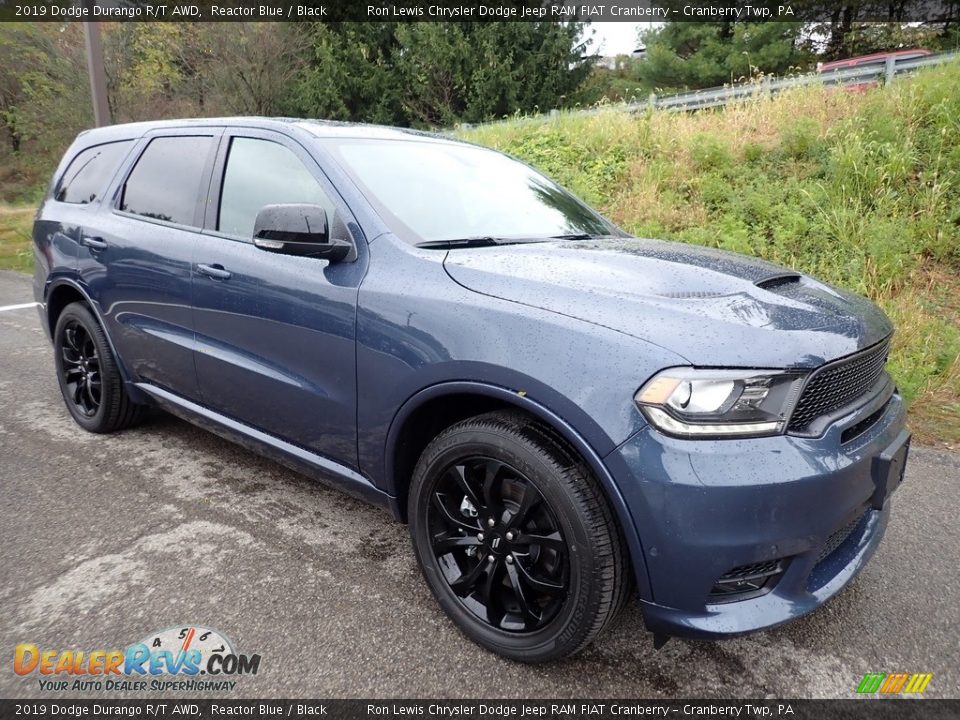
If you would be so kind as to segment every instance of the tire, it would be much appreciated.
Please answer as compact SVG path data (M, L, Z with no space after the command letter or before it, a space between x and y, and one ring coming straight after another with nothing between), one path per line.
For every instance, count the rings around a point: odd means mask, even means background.
M140 421L145 410L144 406L133 403L128 396L115 359L103 329L85 304L77 302L69 305L60 313L54 332L54 351L58 381L65 404L72 417L85 430L95 433L109 433L130 427Z
M464 634L483 647L507 658L528 663L550 662L580 651L608 627L627 599L632 585L627 553L615 519L597 482L583 462L547 427L518 411L488 413L459 422L442 432L424 450L415 469L408 500L408 515L414 550L425 579L438 603Z

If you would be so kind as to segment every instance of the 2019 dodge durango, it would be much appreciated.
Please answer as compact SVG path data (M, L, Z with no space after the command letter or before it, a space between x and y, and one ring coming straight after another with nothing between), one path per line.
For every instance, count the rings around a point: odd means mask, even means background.
M398 129L309 121L239 118L123 124L82 133L64 155L35 221L35 293L43 326L52 337L56 373L67 408L80 427L99 434L135 425L147 406L158 406L370 501L408 523L417 560L437 602L466 635L488 649L519 661L540 662L567 656L593 641L635 593L657 644L672 636L720 638L776 626L812 611L840 591L868 561L882 537L909 446L903 402L885 367L893 329L881 310L865 299L766 262L713 249L630 236L531 167L491 150L439 136Z

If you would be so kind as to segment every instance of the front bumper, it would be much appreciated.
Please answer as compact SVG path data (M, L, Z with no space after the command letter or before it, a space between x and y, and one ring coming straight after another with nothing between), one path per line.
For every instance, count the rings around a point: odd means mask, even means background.
M633 516L643 549L643 563L636 563L638 574L646 573L641 602L647 627L652 631L670 635L701 638L726 637L769 628L797 618L819 607L848 584L869 560L883 536L890 510L889 497L900 481L909 435L904 429L906 409L898 393L892 396L880 416L863 432L850 440L850 431L862 427L871 411L866 407L836 421L819 439L788 436L738 440L684 440L667 437L651 427L644 428L605 459ZM741 600L719 602L710 593L719 578L735 568L780 559L783 572L760 592Z

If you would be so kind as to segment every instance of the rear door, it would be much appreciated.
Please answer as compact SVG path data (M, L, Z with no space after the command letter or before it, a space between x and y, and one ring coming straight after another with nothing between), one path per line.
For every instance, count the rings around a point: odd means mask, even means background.
M99 301L108 331L127 370L135 380L147 381L190 399L199 400L194 362L194 334L191 304L191 279L193 258L204 219L210 177L222 128L200 128L154 132L143 138L112 190L112 202L98 214L96 227L88 229L81 245L80 274Z
M196 365L203 403L216 411L346 465L356 467L356 298L367 257L364 239L346 228L354 218L311 155L296 141L280 133L245 128L225 131L212 181L211 194L212 216L208 216L207 231L199 244L194 266L194 313L198 347ZM254 220L262 206L282 203L313 203L325 207L332 236L352 239L360 253L357 261L332 264L322 259L275 254L258 249L252 242Z

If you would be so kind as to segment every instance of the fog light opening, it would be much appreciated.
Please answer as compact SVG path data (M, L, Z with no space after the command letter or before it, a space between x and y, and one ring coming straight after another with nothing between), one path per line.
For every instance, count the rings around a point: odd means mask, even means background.
M740 601L760 596L772 590L783 573L786 565L786 558L782 558L774 560L766 561L735 567L720 577L713 586L708 596L707 603L712 604Z

